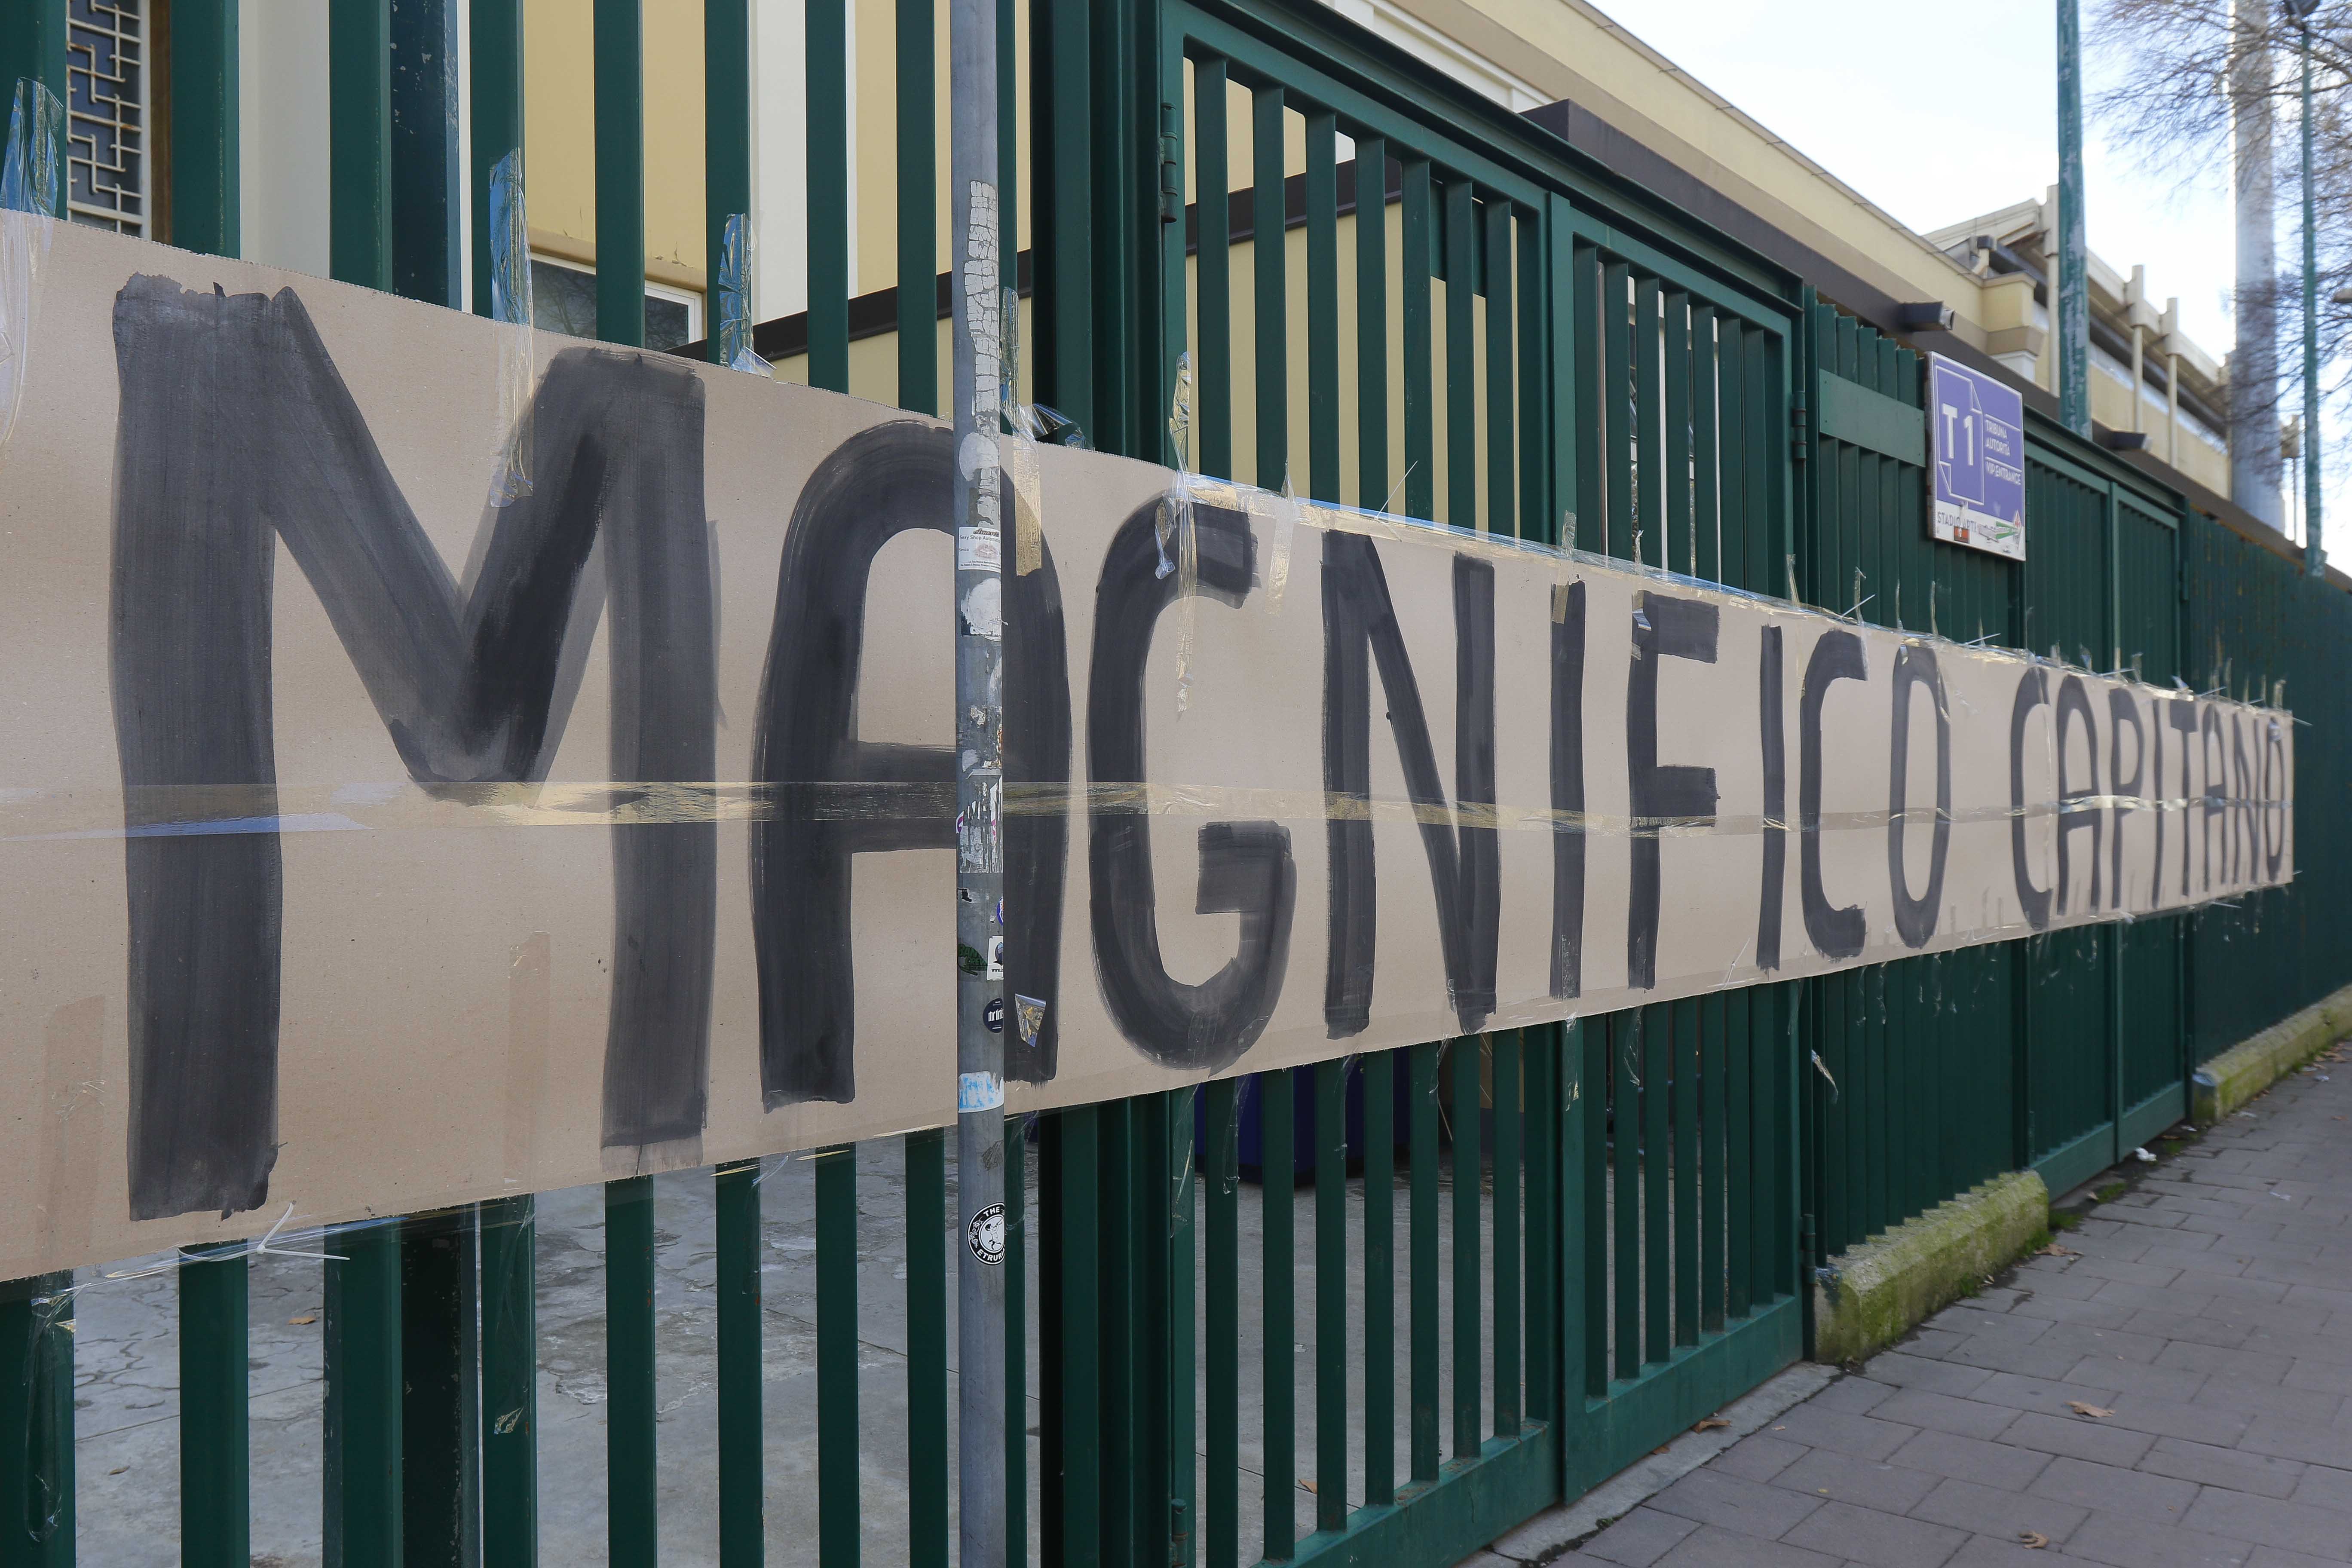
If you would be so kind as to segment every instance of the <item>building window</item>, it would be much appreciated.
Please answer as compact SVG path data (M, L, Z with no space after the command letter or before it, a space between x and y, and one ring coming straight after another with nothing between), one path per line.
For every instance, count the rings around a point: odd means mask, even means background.
M69 213L74 221L143 236L148 232L151 163L149 142L148 0L70 0L68 33Z
M591 341L596 337L596 279L593 270L535 255L531 259L533 325ZM645 286L645 347L666 352L696 341L701 334L701 300L698 295L647 282Z

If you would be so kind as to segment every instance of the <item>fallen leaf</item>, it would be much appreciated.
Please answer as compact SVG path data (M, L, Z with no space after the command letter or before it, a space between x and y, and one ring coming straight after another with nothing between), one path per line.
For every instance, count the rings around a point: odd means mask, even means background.
M1727 1428L1730 1424L1727 1418L1717 1416L1710 1416L1700 1420L1693 1427L1694 1432L1703 1432L1716 1429Z
M1653 1456L1664 1455L1668 1450L1667 1446L1661 1446L1652 1450Z
M304 1314L290 1318L287 1321L291 1325L308 1325L313 1323L317 1321L315 1314Z
M1301 1489L1307 1491L1311 1494L1316 1492L1317 1489L1314 1482L1301 1478L1297 1483Z
M2113 1415L2112 1409L2096 1406L2080 1400L2069 1400L2068 1406L2079 1415L2090 1418L2104 1418Z
M2056 1242L2053 1241L2040 1250L2039 1256L2070 1257L2078 1255Z
M129 1467L116 1467L107 1473L110 1476L125 1474Z
M2047 1535L2030 1531L2020 1532L2019 1541L2027 1549L2037 1550L2046 1548L2048 1542Z

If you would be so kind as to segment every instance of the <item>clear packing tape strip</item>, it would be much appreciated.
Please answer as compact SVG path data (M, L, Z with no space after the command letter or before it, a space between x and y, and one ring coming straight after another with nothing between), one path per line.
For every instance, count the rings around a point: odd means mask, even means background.
M15 85L5 160L0 163L0 459L4 459L29 384L31 342L37 318L41 283L60 205L59 147L65 116L62 104L44 84L22 78Z

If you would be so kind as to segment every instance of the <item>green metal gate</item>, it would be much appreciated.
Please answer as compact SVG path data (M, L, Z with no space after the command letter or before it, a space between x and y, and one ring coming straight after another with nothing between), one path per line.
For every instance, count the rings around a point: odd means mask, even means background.
M1006 1434L1014 1505L1010 1555L1057 1563L1452 1563L1551 1501L1580 1492L1799 1355L1811 1266L1992 1175L2030 1164L2063 1188L2179 1114L2189 1067L2342 983L2352 944L2335 889L2346 703L2332 672L2352 631L2352 598L2034 416L2032 557L2023 568L1932 542L1924 526L1917 357L1619 176L1310 0L1032 0L1026 31L1002 0L1006 128L1027 94L1030 159L1007 162L1008 286L1029 290L1031 386L1105 448L1310 495L1591 552L1915 630L2060 652L2085 666L2306 702L2297 749L2303 887L2197 915L2038 938L1045 1114L1035 1125L1038 1210L1021 1214L1027 1142L1009 1142L1009 1310L1039 1330L1008 1336L1015 1402ZM339 1562L533 1562L539 1515L533 1201L525 1196L342 1235L327 1302L327 1552ZM884 1225L905 1228L906 1483L910 1560L944 1563L950 1515L944 1147L931 1132L812 1154L816 1552L830 1568L859 1561L871 1444L859 1407L860 1246ZM903 0L892 12L896 289L855 300L844 226L808 226L809 308L761 345L815 385L849 388L854 342L895 332L895 401L937 407L934 3ZM333 26L335 274L457 304L397 256L396 236L449 239L457 205L391 139L392 0L338 0ZM246 1260L206 1254L179 1270L182 1527L189 1562L245 1563L251 1498ZM73 1560L72 1296L53 1278L0 1289L0 1433L1 1562ZM756 1564L765 1552L761 1195L750 1168L713 1172L718 1450L711 1490L722 1563ZM806 100L812 211L847 201L852 43L840 8L808 9L803 81L754 83L744 0L706 4L709 148L704 181L713 235L751 205L748 105L755 89ZM653 1188L624 1181L605 1194L608 1531L614 1562L656 1558ZM177 241L236 253L236 6L176 0L170 13ZM641 341L642 23L635 0L603 0L576 20L596 41L600 336ZM487 310L491 168L523 135L519 0L471 3L475 309ZM0 22L7 71L61 75L64 0L31 0ZM887 1168L904 1173L905 1213L861 1222L860 1197ZM1197 385L1181 450L1168 431L1181 354Z

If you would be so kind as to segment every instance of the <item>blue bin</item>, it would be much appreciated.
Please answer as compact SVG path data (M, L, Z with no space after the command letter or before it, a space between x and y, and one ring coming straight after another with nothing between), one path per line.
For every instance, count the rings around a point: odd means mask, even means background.
M1293 1162L1294 1177L1311 1183L1316 1171L1318 1122L1315 1067L1291 1068ZM1244 1180L1264 1180L1264 1099L1260 1083L1268 1074L1251 1074L1238 1080L1238 1164ZM1350 1062L1345 1079L1345 1113L1348 1169L1351 1174L1360 1172L1366 1152L1363 1063ZM1407 1147L1409 1122L1409 1075L1401 1058L1392 1075L1392 1133L1397 1149ZM1195 1158L1204 1162L1207 1155L1207 1096L1195 1098Z

